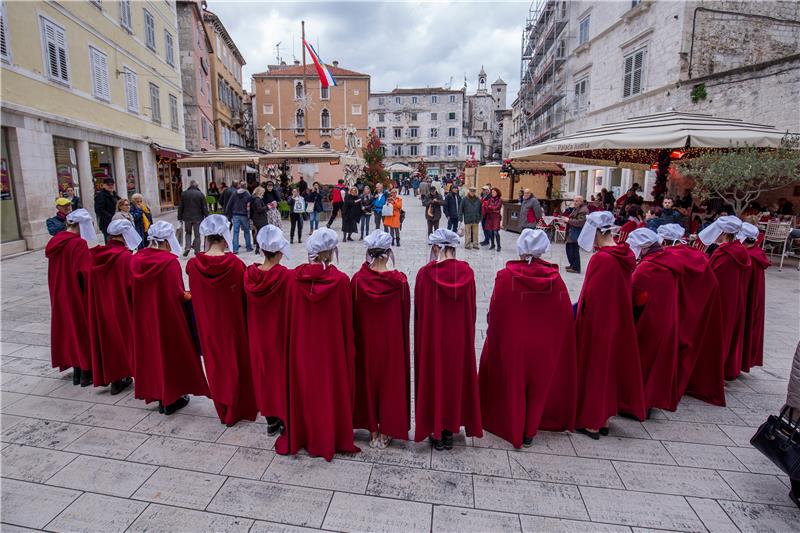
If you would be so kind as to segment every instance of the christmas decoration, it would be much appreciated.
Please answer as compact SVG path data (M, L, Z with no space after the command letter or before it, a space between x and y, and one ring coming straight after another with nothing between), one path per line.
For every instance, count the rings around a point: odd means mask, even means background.
M389 181L388 174L383 165L384 154L380 139L375 128L372 128L369 134L369 138L366 146L363 150L363 157L366 162L363 173L364 178L372 188L379 182L387 186Z

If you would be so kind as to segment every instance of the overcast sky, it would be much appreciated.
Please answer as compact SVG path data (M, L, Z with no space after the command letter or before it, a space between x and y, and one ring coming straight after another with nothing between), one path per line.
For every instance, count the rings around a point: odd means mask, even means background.
M340 2L336 1L294 2L208 0L208 8L219 16L245 58L244 79L249 80L252 73L266 70L267 65L276 63L276 43L281 42L281 56L290 64L295 56L302 61L300 20L305 20L307 38L327 64L338 59L338 66L370 74L372 92L391 90L396 87L444 86L452 82L453 88L462 88L466 74L469 93L475 92L478 72L483 64L490 84L500 77L508 84L508 106L515 96L519 83L521 33L531 0L500 2L437 1L433 2Z

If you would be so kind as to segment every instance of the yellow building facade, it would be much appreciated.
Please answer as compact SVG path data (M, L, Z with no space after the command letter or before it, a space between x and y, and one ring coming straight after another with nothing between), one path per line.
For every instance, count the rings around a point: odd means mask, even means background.
M244 93L242 82L242 67L246 64L242 55L217 15L205 9L203 13L204 22L211 40L213 51L213 55L211 59L211 87L214 109L214 119L215 141L218 147L234 145L244 146L244 133L242 115L242 104Z
M154 214L174 206L180 189L180 175L173 162L184 152L183 104L175 2L146 1L2 2L2 75L0 86L2 101L2 254L41 247L49 240L44 220L54 215L54 200L71 187L84 205L93 214L93 196L105 177L114 178L119 196L142 193Z

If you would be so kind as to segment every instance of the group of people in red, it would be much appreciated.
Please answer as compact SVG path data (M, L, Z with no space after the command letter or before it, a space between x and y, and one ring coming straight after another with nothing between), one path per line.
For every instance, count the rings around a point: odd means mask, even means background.
M366 260L351 279L332 264L339 251L336 232L318 228L305 243L309 261L291 270L280 264L290 248L280 229L267 224L256 235L265 262L246 266L231 250L230 224L223 215L211 215L200 224L207 248L186 264L191 293L185 290L178 254L181 250L172 225L160 220L148 229L149 246L133 254L142 240L127 219L111 222L107 244L89 249L87 242L95 239L91 216L83 208L67 215L67 230L55 235L46 248L52 306L53 367L74 369L74 384L110 386L113 395L133 384L135 398L159 403L159 411L169 415L188 404L190 395L210 396L223 424L265 416L278 453L295 454L302 448L330 461L335 453L357 453L353 429L369 429L371 447L384 448L394 439L408 439L411 428L411 294L405 274L393 268L392 236L378 229L365 238ZM429 234L430 261L418 271L414 291L414 440L430 439L435 449L451 449L455 433L481 437L485 428L517 447L530 445L538 430L580 431L595 439L608 432L608 418L623 413L644 420L650 407L674 410L684 393L724 406L724 381L762 362L765 258L755 243L759 232L734 217L722 217L699 236L705 242L719 244L710 259L682 242L683 228L673 225L635 230L622 245L614 242L612 213L589 214L578 243L593 254L579 300L574 307L557 266L543 260L551 245L543 231L526 228L517 241L518 258L498 272L488 312L488 329L478 369L475 354L476 285L470 264L455 257L461 238L444 228Z

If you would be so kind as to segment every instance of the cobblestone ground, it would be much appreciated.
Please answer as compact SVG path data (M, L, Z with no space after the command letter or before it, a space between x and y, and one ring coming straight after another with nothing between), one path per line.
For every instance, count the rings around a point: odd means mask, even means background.
M675 413L658 411L645 423L612 418L611 436L598 441L564 433L539 433L530 449L516 450L491 434L482 439L459 437L452 452L432 452L429 443L395 442L386 450L370 449L363 433L356 437L363 453L337 457L331 464L317 458L276 456L264 423L240 423L230 429L219 423L210 400L195 397L182 412L166 418L128 394L111 397L106 389L72 387L69 375L50 368L49 303L43 252L2 261L2 512L3 532L28 528L69 531L300 531L305 529L400 531L643 531L653 529L687 531L787 531L800 529L800 511L788 500L788 478L748 444L755 428L782 405L800 322L800 277L792 264L781 273L774 268L767 272L766 365L726 386L728 406L720 409L686 397ZM503 233L503 252L460 251L476 272L478 291L477 355L486 332L486 313L496 271L515 254L515 234ZM396 265L413 281L417 270L427 259L423 211L416 199L404 197L408 214ZM341 244L339 267L351 275L363 261L363 245L355 241ZM582 276L564 274L573 299L578 297ZM564 244L555 244L550 260L565 265ZM294 244L292 266L305 258L303 245Z

